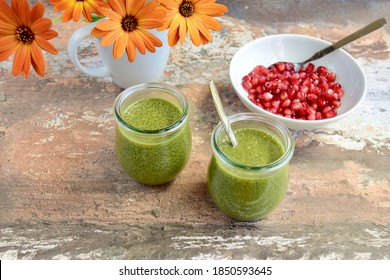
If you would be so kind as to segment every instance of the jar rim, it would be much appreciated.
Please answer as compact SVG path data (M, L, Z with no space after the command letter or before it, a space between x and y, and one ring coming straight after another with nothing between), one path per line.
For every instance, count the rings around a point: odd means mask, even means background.
M136 133L143 134L154 135L159 134L170 133L175 131L179 129L182 125L186 123L189 113L189 108L188 101L185 95L180 92L176 87L161 83L153 82L149 82L147 83L139 84L128 88L122 91L117 97L114 103L114 107L113 109L115 118L118 124L122 126L124 129L129 130ZM165 127L158 129L143 129L135 127L127 123L122 116L120 111L122 102L132 95L142 90L146 90L147 89L157 89L164 92L172 95L176 97L180 100L182 112L178 120L171 124Z
M228 117L228 121L232 124L243 121L253 121L260 122L266 124L275 128L280 132L284 139L286 144L284 154L279 158L277 160L265 165L249 165L243 164L232 159L227 156L220 148L218 139L222 131L226 130L225 129L222 123L218 123L218 124L214 129L211 137L212 149L215 155L216 155L225 163L230 166L233 166L243 170L250 171L271 171L277 169L281 166L283 166L291 160L294 150L295 146L295 142L293 137L289 129L282 123L278 121L267 118L255 113L238 113ZM277 140L281 142L278 138Z

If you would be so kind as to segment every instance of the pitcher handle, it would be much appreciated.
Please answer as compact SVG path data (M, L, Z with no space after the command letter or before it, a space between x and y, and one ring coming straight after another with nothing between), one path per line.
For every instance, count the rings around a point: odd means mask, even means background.
M75 31L72 35L68 43L68 52L71 60L73 64L77 67L83 72L89 75L97 77L107 77L111 76L108 67L103 66L96 68L87 67L81 64L78 58L77 50L79 46L83 40L91 35L91 31L97 23L97 22L87 25Z

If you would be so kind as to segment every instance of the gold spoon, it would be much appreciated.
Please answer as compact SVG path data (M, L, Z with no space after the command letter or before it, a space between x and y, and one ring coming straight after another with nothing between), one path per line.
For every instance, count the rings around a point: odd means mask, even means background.
M222 103L219 96L218 91L213 81L210 81L209 85L210 91L211 91L215 106L216 106L217 112L223 124L228 137L230 140L232 144L233 148L237 146L237 141L234 134L223 108Z
M342 47L347 44L368 34L378 29L383 26L387 23L386 19L383 17L379 19L358 30L344 38L319 51L317 52L309 58L302 62L298 63L292 63L294 66L294 71L297 72L301 69L302 66L311 61L316 60Z

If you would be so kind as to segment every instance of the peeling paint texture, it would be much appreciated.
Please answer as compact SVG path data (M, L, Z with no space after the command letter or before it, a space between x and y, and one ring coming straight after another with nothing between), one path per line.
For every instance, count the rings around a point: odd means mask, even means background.
M175 86L188 97L191 110L190 124L193 134L193 148L188 165L174 182L158 187L147 187L136 183L127 177L118 164L113 151L114 125L111 105L122 90L108 78L96 78L85 75L73 66L65 48L72 31L86 23L53 23L60 36L53 42L59 50L58 56L44 54L47 62L45 78L33 74L27 79L11 76L12 59L0 62L0 259L325 259L390 259L390 45L390 25L344 47L366 71L369 93L358 109L337 123L316 130L295 130L296 148L291 164L291 173L288 191L281 205L265 219L248 223L231 220L218 210L207 192L207 169L211 153L210 134L219 120L208 90L208 82L213 79L218 85L227 114L247 111L234 92L229 80L229 62L235 52L244 44L258 37L282 33L304 34L335 41L381 16L388 16L390 1L310 1L228 0L219 2L229 5L229 13L218 19L224 28L219 32L213 32L213 43L198 48L191 45L189 40L172 48L169 61L161 81ZM80 50L83 63L93 66L100 65L91 39ZM57 16L46 3L48 16L52 18Z

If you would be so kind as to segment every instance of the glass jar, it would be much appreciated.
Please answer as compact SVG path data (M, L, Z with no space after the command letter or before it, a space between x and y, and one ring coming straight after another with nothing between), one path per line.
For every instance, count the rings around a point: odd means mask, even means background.
M118 161L128 176L138 182L149 185L158 185L166 183L172 180L182 171L189 159L192 144L191 133L189 125L189 108L187 98L179 91L174 87L159 83L146 83L131 87L123 91L116 99L114 105L114 117L116 121L115 150ZM174 122L165 127L157 129L143 129L132 126L125 119L126 110L134 103L146 98L156 99L166 101L172 104L180 110L180 117ZM151 109L149 106L139 117L147 119Z
M213 131L211 141L213 154L209 165L208 174L208 189L212 198L220 210L229 216L235 219L245 221L250 221L259 219L265 216L274 210L281 202L287 190L289 175L289 162L292 157L294 150L294 140L290 132L282 123L274 121L252 113L243 113L230 116L229 118L233 131L243 128L258 129L270 135L273 141L278 141L283 149L283 155L275 161L265 165L258 165L254 166L242 164L228 157L221 149L221 141L227 137L223 126L220 122Z

